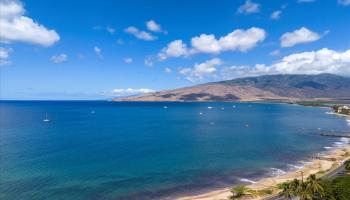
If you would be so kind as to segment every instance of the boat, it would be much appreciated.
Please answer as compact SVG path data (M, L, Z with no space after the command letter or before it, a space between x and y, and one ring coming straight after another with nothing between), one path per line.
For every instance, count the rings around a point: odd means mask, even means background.
M210 106L207 107L208 109L212 109L212 107Z
M45 119L42 120L45 122L50 122L50 118L49 120L48 116L46 112Z
M166 109L169 107L165 106L162 108Z

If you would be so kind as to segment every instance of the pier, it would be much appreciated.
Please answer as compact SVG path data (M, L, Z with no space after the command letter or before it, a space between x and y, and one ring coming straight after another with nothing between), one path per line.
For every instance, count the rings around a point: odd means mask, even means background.
M323 132L325 133L320 133L321 136L334 137L339 137L350 138L350 133L337 133L327 132Z

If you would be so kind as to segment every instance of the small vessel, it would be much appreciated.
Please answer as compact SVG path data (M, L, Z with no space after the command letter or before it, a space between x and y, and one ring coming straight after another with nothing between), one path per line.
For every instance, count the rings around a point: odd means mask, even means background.
M203 115L203 113L201 112L199 112L199 115Z
M212 107L210 106L207 107L208 109L212 109Z
M50 118L49 120L48 116L46 112L45 118L42 120L45 122L50 122Z
M237 106L233 105L232 108L235 108Z
M169 107L165 106L162 108L166 109Z

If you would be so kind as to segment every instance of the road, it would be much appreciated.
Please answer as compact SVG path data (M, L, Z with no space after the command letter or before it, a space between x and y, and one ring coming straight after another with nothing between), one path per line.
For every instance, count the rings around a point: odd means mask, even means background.
M344 175L345 171L345 167L343 162L342 164L333 170L325 174L325 175L321 177L321 179L325 179L332 178L337 176ZM286 198L279 196L279 194L277 194L272 196L264 198L262 199L264 200L283 200ZM292 200L297 200L297 198L295 197L293 197Z

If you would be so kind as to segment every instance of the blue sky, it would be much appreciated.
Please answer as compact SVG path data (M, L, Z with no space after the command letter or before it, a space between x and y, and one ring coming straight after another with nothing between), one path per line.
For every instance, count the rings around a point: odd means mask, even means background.
M112 97L194 85L201 83L230 79L238 77L268 74L306 74L331 73L350 76L350 0L344 0L220 0L153 0L143 1L139 0L59 1L44 1L26 0L20 1L0 0L0 53L1 99L103 99Z

